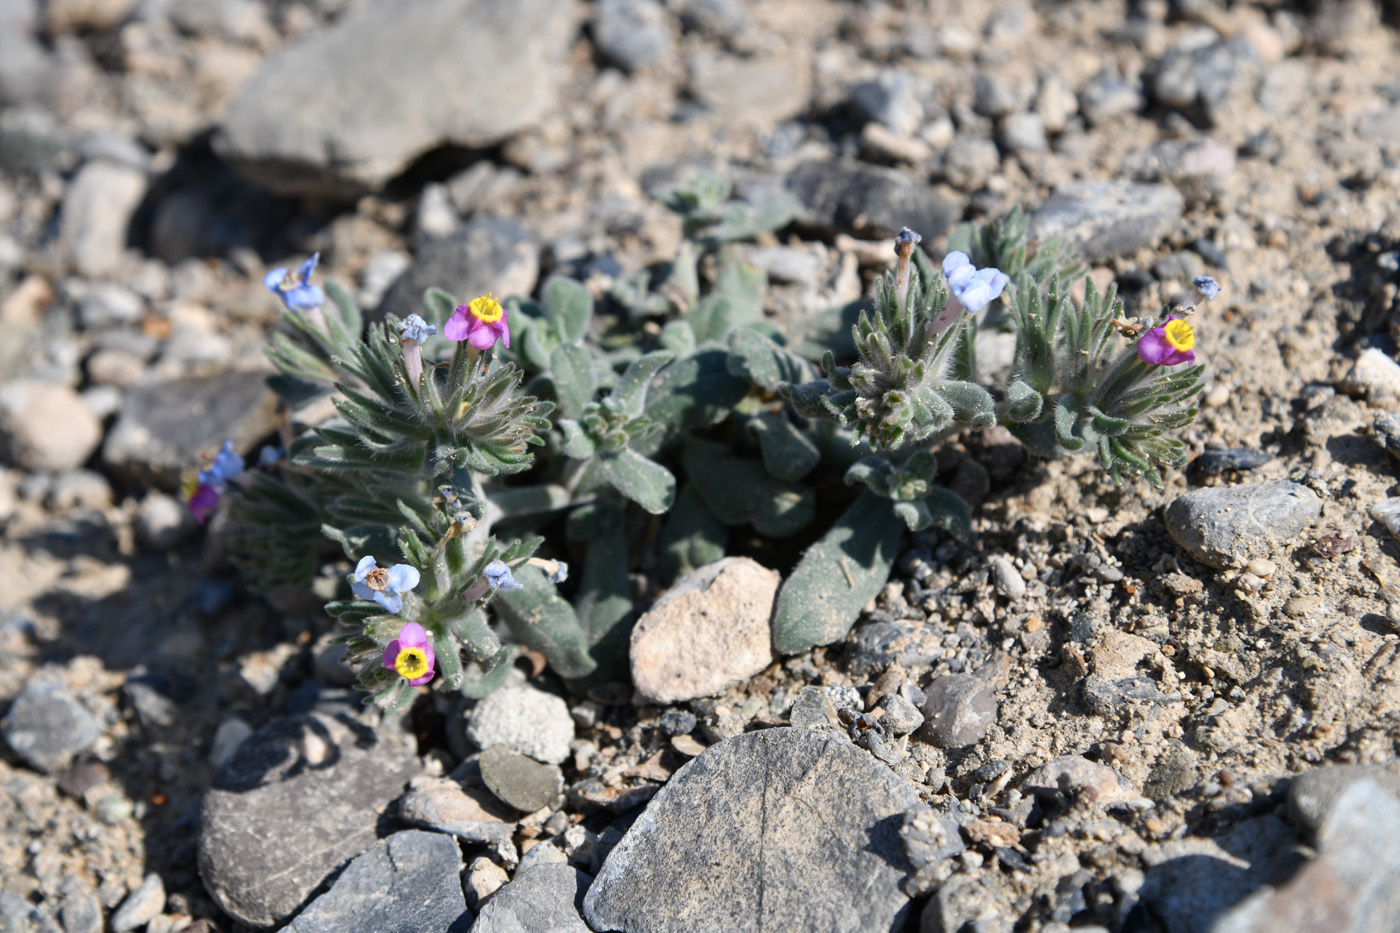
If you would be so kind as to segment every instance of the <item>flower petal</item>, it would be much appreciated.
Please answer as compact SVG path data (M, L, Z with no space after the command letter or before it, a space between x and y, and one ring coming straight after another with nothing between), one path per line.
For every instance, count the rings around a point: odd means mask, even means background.
M471 330L469 322L475 320L469 316L467 305L459 305L452 316L446 321L443 330L443 335L446 339L459 342L467 338Z
M298 276L302 285L306 285L315 269L319 261L319 252L315 252L305 261L301 265L298 269Z
M403 593L416 587L420 581L421 577L420 572L411 565L403 564L396 564L388 570L388 588L397 593Z
M953 251L946 256L942 264L943 271L950 287L955 291L970 279L975 270L967 254L961 251Z
M395 639L388 644L385 648L383 660L383 666L388 669L395 670L395 663L402 648L401 643L399 639Z
M402 598L396 594L382 591L373 591L372 599L387 611L393 614L398 614L402 609Z
M480 351L488 350L496 343L497 335L489 325L479 325L471 330L467 336L468 341L472 347Z
M398 635L397 643L406 648L414 647L419 648L427 646L428 642L425 631L419 623L409 622L403 625Z
M354 577L356 582L363 582L368 573L376 569L377 565L374 556L366 555L358 562L354 572Z
M264 284L267 289L280 294L281 291L280 286L287 276L288 269L285 267L279 267L269 271L264 278Z

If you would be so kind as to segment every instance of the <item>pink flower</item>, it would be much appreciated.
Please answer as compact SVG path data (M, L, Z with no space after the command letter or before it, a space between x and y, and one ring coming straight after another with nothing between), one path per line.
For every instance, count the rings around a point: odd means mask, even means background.
M425 630L417 622L408 622L400 629L399 636L385 647L384 668L395 671L413 686L426 684L434 678L435 651L427 639Z
M1139 340L1137 351L1140 358L1150 365L1173 365L1195 361L1194 346L1194 326L1180 317L1168 317L1164 324L1150 330Z
M499 338L507 349L510 345L510 336L506 318L508 312L489 294L472 300L468 305L459 305L444 326L443 335L451 341L467 340L474 349L483 350L491 348Z
M204 524L217 507L220 497L220 491L213 486L201 482L195 484L186 501L187 508L200 524Z

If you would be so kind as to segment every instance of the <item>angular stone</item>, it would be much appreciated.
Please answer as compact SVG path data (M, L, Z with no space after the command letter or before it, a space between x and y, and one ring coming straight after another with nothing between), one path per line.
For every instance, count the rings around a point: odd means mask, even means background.
M102 439L102 425L76 392L66 385L33 379L17 379L0 386L0 458L30 471L60 472L79 468L93 453Z
M1056 237L1079 249L1086 259L1092 262L1130 253L1154 243L1176 227L1185 207L1182 195L1171 185L1112 181L1079 183L1062 188L1044 202L1031 218L1031 236L1040 242Z
M465 789L454 780L423 775L413 779L406 794L398 802L398 815L407 823L440 833L450 834L469 842L496 845L510 840L515 830L514 815L497 800L480 788Z
M161 876L155 872L147 875L141 884L127 896L111 918L111 928L114 933L124 933L145 926L164 909L166 901L166 892Z
M781 576L746 557L726 558L685 575L663 594L633 628L630 645L631 674L636 688L644 696L659 703L670 703L716 694L761 672L775 660L770 619Z
M532 813L548 806L561 791L563 786L563 776L557 765L541 763L517 751L498 745L484 750L480 757L481 776L489 790L500 800L525 813Z
M608 856L584 902L584 917L594 929L686 933L741 933L764 930L872 931L901 929L909 906L901 883L911 868L900 833L903 813L919 803L913 787L845 740L807 729L777 728L742 734L714 745L678 771Z
M519 686L500 689L479 701L473 710L466 728L467 738L484 750L497 745L506 746L540 761L557 764L569 757L569 744L574 736L573 722L566 703L559 697L531 687Z
M48 680L36 680L27 685L14 699L0 727L0 733L12 750L38 771L52 773L62 769L77 755L91 747L101 735L98 723L91 713L62 685Z
M276 428L275 397L264 383L265 374L257 372L226 372L211 376L172 380L136 387L129 392L103 447L102 459L110 469L130 481L175 487L184 471L199 466L201 454L216 452L226 439L233 438L236 449L246 454L253 444Z
M317 898L285 928L293 933L446 933L466 933L473 928L459 876L463 868L461 852L456 842L448 835L410 830L394 834L353 859L326 893Z
M1375 933L1400 929L1400 850L1395 843L1400 834L1400 800L1372 781L1362 779L1351 784L1340 794L1318 833L1319 854L1277 890L1265 886L1218 921L1211 933L1273 933L1277 931L1327 931L1331 933Z
M927 699L923 711L926 721L917 736L941 748L955 748L974 744L982 739L997 717L997 703L992 688L979 678L969 674L947 674L935 678L926 689Z
M556 863L544 863L522 868L513 880L495 892L482 909L471 933L590 933L580 915L590 880L586 874L566 864Z
M417 770L417 761L410 748L392 745L384 735L348 717L317 713L271 722L242 743L230 761L217 772L203 800L197 854L200 873L207 891L225 912L246 925L262 927L275 925L293 914L328 876L375 843L383 812Z
M1339 386L1342 391L1374 401L1400 397L1400 364L1382 350L1372 347L1363 351Z
M421 0L407 5L376 3L358 5L329 27L313 31L272 53L231 102L215 142L216 151L261 184L280 194L349 197L381 185L407 168L415 158L440 145L488 147L540 122L555 105L578 18L575 0ZM502 54L509 53L509 67L503 67Z
M1253 484L1198 489L1180 496L1168 506L1164 517L1168 531L1174 541L1199 561L1218 569L1243 565L1257 557L1265 557L1308 527L1320 515L1322 503L1316 493L1306 486L1285 479Z
M539 272L539 249L530 233L511 220L491 218L468 223L448 237L428 242L419 250L413 265L389 288L377 311L379 318L391 313L402 319L413 313L423 314L423 294L430 287L440 288L463 303L491 291L500 299L513 294L527 295L533 291Z
M852 161L808 161L798 165L788 177L788 187L803 203L807 212L804 222L822 228L868 238L892 236L902 227L909 226L929 241L945 231L960 217L961 207L924 182L896 170Z

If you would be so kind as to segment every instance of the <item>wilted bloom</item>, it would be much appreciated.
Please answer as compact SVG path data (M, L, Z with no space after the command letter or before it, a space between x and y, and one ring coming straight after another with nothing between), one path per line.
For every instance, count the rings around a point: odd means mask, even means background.
M417 686L428 683L434 677L435 653L422 626L415 622L408 622L401 628L398 637L386 646L384 654L384 667L393 670L406 679L410 685Z
M949 287L953 294L968 312L975 313L1000 296L1009 280L1003 272L995 268L975 269L966 253L954 251L945 256L943 270Z
M545 558L533 557L526 562L544 571L550 583L557 584L565 582L568 577L568 563Z
M182 482L180 492L182 499L191 513L201 524L205 523L216 507L229 482L244 471L245 461L234 449L232 439L226 441L207 468L186 476Z
M397 325L401 339L403 359L410 384L417 386L422 376L421 344L427 337L437 333L436 327L427 323L422 317L416 314L411 314Z
M264 278L265 286L280 298L287 309L295 313L306 312L319 308L324 302L324 293L320 287L309 284L309 280L319 260L319 253L315 253L299 267L294 277L285 266L271 270Z
M523 588L522 584L515 580L508 565L498 559L489 563L484 569L483 573L485 578L492 589L509 591Z
M1219 293L1220 287L1216 280L1210 277L1203 276L1197 277L1193 280L1193 286L1196 292L1206 301L1212 301Z
M896 291L899 308L903 308L909 287L909 268L913 250L922 239L921 235L907 227L902 227L895 239L895 252L897 257L896 280Z
M228 438L224 443L208 468L198 472L198 481L221 491L227 486L228 481L242 473L246 466L245 460L234 450L234 441Z
M1142 336L1138 344L1137 351L1140 358L1146 363L1153 365L1173 365L1195 361L1194 346L1194 330L1192 325L1183 318L1172 316L1162 325L1152 329Z
M405 564L397 564L389 568L378 568L373 556L364 556L357 565L352 578L352 591L359 598L374 601L389 612L397 614L402 610L402 594L416 587L420 580L420 573L416 568Z
M410 340L421 343L428 337L437 334L437 329L434 325L428 324L419 314L411 314L397 325L401 339L406 341Z
M468 305L459 305L444 326L444 336L451 341L467 340L474 349L485 350L493 346L498 338L508 349L510 345L510 336L506 318L508 312L489 294L472 300Z

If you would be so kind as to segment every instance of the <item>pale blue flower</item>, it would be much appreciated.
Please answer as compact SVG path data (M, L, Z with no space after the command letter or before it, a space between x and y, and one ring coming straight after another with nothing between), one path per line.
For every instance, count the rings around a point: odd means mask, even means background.
M315 253L299 267L295 276L291 275L286 267L271 270L264 278L265 286L280 298L287 310L297 313L309 311L320 307L325 299L322 289L308 282L319 261L319 253Z
M359 598L374 601L390 613L398 614L402 609L402 595L417 586L420 581L420 572L410 565L398 564L386 569L377 567L376 560L371 556L365 556L358 562L352 578L352 591Z
M945 257L943 269L950 290L968 312L975 313L1000 296L1010 279L996 268L975 269L966 253L954 250Z
M484 569L483 573L488 583L492 589L509 591L523 588L522 584L515 580L508 565L498 559L489 563Z
M1217 296L1220 291L1220 287L1217 281L1211 277L1202 276L1196 277L1193 281L1193 285L1196 291L1207 301L1211 301Z
M411 314L398 324L398 328L401 339L406 340L411 340L421 343L425 341L427 337L437 333L437 329L434 325L428 324L419 314Z
M234 441L230 439L225 441L220 450L215 456L210 466L206 469L199 471L197 478L199 483L221 492L226 488L229 481L243 473L246 465L244 459L234 449Z

